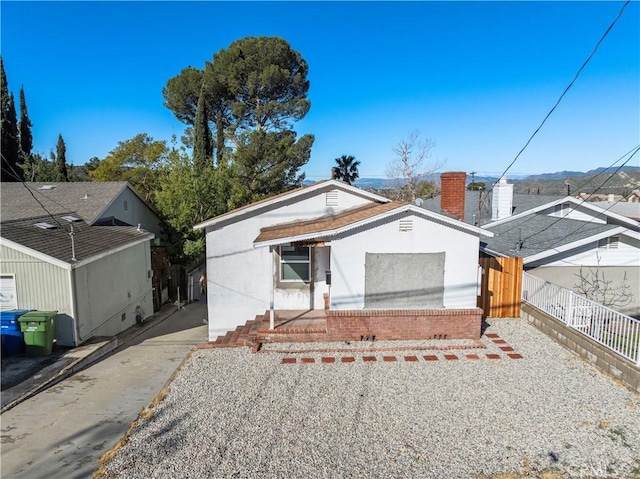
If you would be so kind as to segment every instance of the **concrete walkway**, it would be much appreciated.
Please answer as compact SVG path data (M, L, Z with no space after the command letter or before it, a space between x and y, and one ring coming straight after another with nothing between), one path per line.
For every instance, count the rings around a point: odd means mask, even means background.
M15 356L2 357L1 370L1 413L6 412L16 405L93 363L120 346L130 342L156 324L165 320L179 309L173 304L166 304L162 309L149 318L142 324L133 326L112 338L96 338L76 348L55 348L51 356L41 357L30 357L23 354Z
M44 370L44 380L56 381L55 385L28 397L24 394L17 397L18 402L2 414L2 457L1 476L21 479L88 478L97 469L99 457L119 440L144 407L154 398L195 345L207 340L207 327L202 323L206 315L206 303L193 303L178 312L176 306L167 314L158 317L138 330L130 330L126 336L120 336L117 343L99 345L69 362L63 360L53 362L63 365L62 369ZM79 371L74 373L72 364Z

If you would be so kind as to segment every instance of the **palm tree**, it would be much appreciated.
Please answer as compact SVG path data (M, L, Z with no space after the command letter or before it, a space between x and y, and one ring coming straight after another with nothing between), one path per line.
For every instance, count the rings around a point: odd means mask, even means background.
M343 155L341 157L335 159L336 165L334 168L334 173L333 177L338 180L342 180L348 184L352 184L359 176L358 169L359 161L355 161L355 157L350 155L349 156Z

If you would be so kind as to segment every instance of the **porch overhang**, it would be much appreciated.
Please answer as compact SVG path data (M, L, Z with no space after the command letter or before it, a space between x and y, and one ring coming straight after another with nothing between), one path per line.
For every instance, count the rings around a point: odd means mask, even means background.
M380 221L388 221L400 214L415 214L425 217L430 220L456 228L472 235L492 237L494 233L429 211L410 204L395 202L367 205L338 213L321 217L315 219L276 225L262 228L259 234L254 241L254 247L274 246L304 242L328 242L335 236Z

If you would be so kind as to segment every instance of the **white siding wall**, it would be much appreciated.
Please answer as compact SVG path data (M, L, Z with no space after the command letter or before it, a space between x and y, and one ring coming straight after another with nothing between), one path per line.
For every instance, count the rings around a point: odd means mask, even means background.
M150 268L150 242L144 242L83 266L75 270L75 283L77 295L77 312L80 323L80 343L94 336L112 336L135 324L136 307L140 306L144 313L144 319L153 314L152 280L148 276L147 272ZM124 313L125 319L121 319Z
M74 346L74 341L72 311L69 276L69 271L3 245L0 245L0 272L15 274L17 301L18 309L30 309L46 311L58 311L59 315L57 319L55 336L58 344L66 346Z
M411 214L398 216L392 221L355 232L333 240L331 244L331 268L332 274L331 309L363 309L365 289L365 253L436 253L445 252L444 295L444 307L449 308L471 308L476 306L477 298L477 277L479 238L474 236ZM399 218L414 218L413 232L399 232Z
M267 247L254 248L253 242L263 227L304 219L310 219L357 206L367 204L370 200L339 190L338 207L326 207L326 196L324 191L315 191L312 196L278 204L275 208L241 219L236 219L236 223L226 224L222 223L214 228L208 228L206 236L208 296L209 339L213 340L218 336L268 310L270 305L271 269L272 257ZM281 309L307 309L311 303L310 298L301 296L291 303L284 303L284 295L292 295L281 291L276 291L275 307ZM313 304L316 309L323 309L322 285L316 285ZM324 277L324 268L318 264L317 275ZM278 269L274 266L274 274L278 275Z

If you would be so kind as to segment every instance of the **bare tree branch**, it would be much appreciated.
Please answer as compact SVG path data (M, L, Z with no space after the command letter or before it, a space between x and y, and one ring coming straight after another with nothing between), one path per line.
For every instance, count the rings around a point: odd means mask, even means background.
M431 162L432 151L435 146L435 141L428 137L422 137L420 131L414 130L408 137L401 140L392 150L397 157L388 163L386 170L386 176L393 181L392 188L395 199L412 202L419 196L419 192L431 190L435 195L437 188L426 188L422 183L429 183L428 176L438 171L444 165L444 161Z

